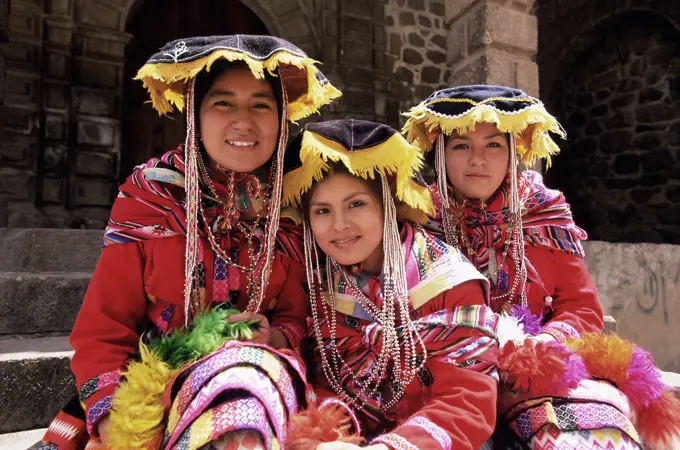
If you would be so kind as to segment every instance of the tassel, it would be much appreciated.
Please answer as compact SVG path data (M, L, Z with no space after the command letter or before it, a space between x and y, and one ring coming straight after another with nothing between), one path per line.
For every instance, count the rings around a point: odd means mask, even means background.
M364 439L357 435L353 419L346 407L338 402L328 402L319 406L315 404L311 405L304 411L298 413L291 417L287 439L282 447L288 450L315 450L318 445L327 442L341 441L349 444L360 445Z
M503 381L512 385L511 390L527 392L534 396L550 395L574 388L583 380L587 378L588 374L583 363L574 353L558 342L541 342L537 343L531 339L526 339L522 345L512 341L508 342L501 350L499 356L499 367Z

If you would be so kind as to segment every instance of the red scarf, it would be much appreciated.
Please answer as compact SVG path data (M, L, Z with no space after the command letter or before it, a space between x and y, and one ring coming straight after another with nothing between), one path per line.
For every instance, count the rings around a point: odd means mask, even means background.
M506 241L510 215L510 181L508 176L500 187L486 203L467 200L459 203L450 192L449 203L456 229L465 236L458 244L478 269L486 276L489 271L489 248L494 249L499 260L499 276L493 288L501 293L507 290L511 282L510 277L514 272L510 267L512 263L510 255L501 261ZM574 223L569 205L560 191L549 189L543 184L542 176L535 171L527 170L519 175L518 186L522 207L521 211L523 234L526 245L553 249L584 257L581 241L587 239L587 233ZM441 230L440 214L442 203L434 184L430 189L438 214L433 226ZM536 272L525 257L529 278L536 277Z

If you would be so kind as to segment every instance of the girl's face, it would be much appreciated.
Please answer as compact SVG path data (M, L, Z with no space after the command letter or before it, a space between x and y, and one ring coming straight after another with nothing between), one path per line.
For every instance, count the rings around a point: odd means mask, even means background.
M507 173L509 161L509 146L507 137L497 129L496 125L485 123L476 124L474 131L461 135L453 134L447 138L445 150L446 154L446 167L447 175L457 197L465 197L485 201L500 187Z
M269 160L277 146L279 127L279 115L277 103L271 84L267 80L255 78L246 66L238 66L228 69L217 77L201 101L200 110L200 137L213 166L218 163L223 168L237 172L250 172L262 166Z
M380 198L373 192L366 181L348 174L329 174L313 189L309 203L309 221L312 232L319 246L324 253L344 265L362 264L365 271L375 274L381 272L383 259L382 237L383 233L383 209Z

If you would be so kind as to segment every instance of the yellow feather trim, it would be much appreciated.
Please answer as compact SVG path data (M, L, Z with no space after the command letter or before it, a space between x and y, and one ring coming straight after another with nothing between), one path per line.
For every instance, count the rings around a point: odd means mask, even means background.
M431 112L427 107L430 103L422 103L403 115L408 117L402 131L410 142L426 153L430 150L437 134L442 131L447 136L455 132L463 134L473 130L478 123L488 123L493 124L503 133L512 133L518 141L516 147L518 156L522 162L531 166L539 159L545 159L550 167L551 157L559 152L559 148L547 132L555 133L564 139L566 135L564 130L554 117L546 111L543 105L539 104L532 105L517 113L509 114L503 113L483 103L475 106L462 116L456 118L437 115Z
M341 96L340 91L330 84L320 85L315 76L318 70L314 65L318 61L292 54L284 50L280 50L264 60L258 60L245 53L227 49L221 49L195 60L178 63L147 63L138 72L134 79L143 81L143 85L149 92L153 106L160 115L171 113L174 105L181 112L184 107L184 94L187 81L195 77L203 70L209 71L213 63L221 58L231 62L242 61L246 63L255 77L261 80L265 75L265 69L270 75L275 76L275 70L282 64L294 66L301 70L305 70L307 74L307 93L288 105L288 119L293 122L316 112L322 106Z
M144 449L148 447L162 430L164 423L164 407L162 401L163 393L177 371L172 369L142 343L140 347L141 360L130 363L123 375L124 380L117 389L113 397L110 415L111 424L108 433L107 445L111 450L136 449Z
M427 187L421 186L414 182L412 172L422 170L423 162L421 153L401 136L396 133L385 141L375 146L357 151L348 150L339 143L309 131L304 131L300 152L302 166L284 175L282 205L300 206L302 197L311 187L314 181L320 181L329 169L328 161L343 163L352 174L365 179L374 179L377 174L396 175L396 198L415 211L405 212L410 218L425 222L427 214L434 215L434 206Z

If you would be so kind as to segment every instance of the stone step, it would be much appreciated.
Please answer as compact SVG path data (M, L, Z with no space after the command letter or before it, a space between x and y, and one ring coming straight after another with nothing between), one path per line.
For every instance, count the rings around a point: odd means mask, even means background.
M53 336L51 337L7 337L0 340L0 396L2 403L0 410L0 433L8 433L46 427L55 415L75 393L74 379L69 366L72 353L67 336Z
M93 271L101 250L103 232L95 230L49 229L20 229L0 228L0 272L88 272Z
M1 434L0 437L0 449L7 450L29 450L38 449L40 445L39 444L47 429L45 428L30 430L13 433Z
M91 276L90 272L57 273L0 272L0 331L0 335L17 334L30 334L55 332L68 333L72 328L76 316L80 307Z

